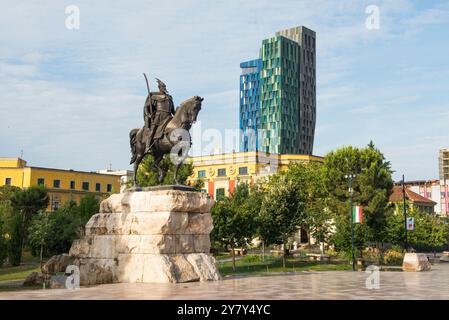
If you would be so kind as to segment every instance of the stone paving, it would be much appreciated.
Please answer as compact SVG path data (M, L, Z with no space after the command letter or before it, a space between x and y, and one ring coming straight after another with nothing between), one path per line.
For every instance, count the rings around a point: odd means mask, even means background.
M269 300L274 299L418 299L449 299L449 264L434 264L431 271L425 272L380 272L380 289L367 289L365 283L369 275L364 272L339 271L301 272L286 274L275 274L263 276L230 277L220 281L212 282L202 282L175 284L114 284L100 285L72 290L64 289L30 290L22 291L0 292L0 299L145 299L240 299L244 300L251 299Z

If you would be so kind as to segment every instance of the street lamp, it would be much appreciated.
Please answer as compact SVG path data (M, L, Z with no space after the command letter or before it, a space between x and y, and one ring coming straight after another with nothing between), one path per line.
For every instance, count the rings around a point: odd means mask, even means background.
M352 252L352 268L354 272L355 270L355 260L354 241L354 224L353 209L352 198L353 194L353 190L352 186L353 180L356 176L355 174L348 174L350 175L345 175L345 178L349 180L349 185L350 205L350 212L349 210L351 225L351 232Z
M405 236L404 249L406 253L408 250L408 242L407 227L408 229L407 222L407 210L406 197L405 182L405 178L403 174L402 177L402 184L403 202L403 208L404 220L405 232ZM428 194L424 195L427 196L427 195Z

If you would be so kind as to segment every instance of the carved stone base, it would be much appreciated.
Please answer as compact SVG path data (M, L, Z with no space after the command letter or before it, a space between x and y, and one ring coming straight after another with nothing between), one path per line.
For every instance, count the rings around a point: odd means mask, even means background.
M431 265L427 258L428 257L424 254L418 253L407 253L404 255L403 266L403 271L413 271L417 272L422 271L428 271L431 269Z
M171 283L201 281L210 281L219 280L220 276L215 265L215 259L207 254L201 253L197 254L122 254L116 259L106 259L84 258L74 261L80 267L80 281L81 285L90 285L106 283L115 283L119 282L130 283L144 282L155 283Z
M69 255L80 268L80 285L86 285L119 282L181 282L219 280L220 276L213 257L209 256L210 244L209 234L213 228L210 210L214 202L206 194L197 192L164 187L165 188L148 191L131 191L112 195L100 204L100 213L93 216L86 225L86 236L73 242Z

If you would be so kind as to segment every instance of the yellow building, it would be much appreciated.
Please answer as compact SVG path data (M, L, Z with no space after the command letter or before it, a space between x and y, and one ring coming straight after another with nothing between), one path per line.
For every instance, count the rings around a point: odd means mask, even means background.
M189 177L188 182L193 185L199 179L204 181L203 191L207 192L213 197L227 196L235 190L236 183L243 182L251 184L259 179L283 170L287 170L289 163L306 162L323 162L323 157L309 155L287 154L267 154L263 152L235 152L233 153L219 154L207 156L199 156L190 158L194 168L193 174Z
M72 199L78 202L84 194L93 193L101 197L103 197L111 193L120 192L120 177L116 175L104 174L99 173L36 167L27 166L26 160L18 158L0 158L0 186L9 185L25 188L37 185L43 185L47 187L49 194L50 201L48 211L55 211L60 205Z

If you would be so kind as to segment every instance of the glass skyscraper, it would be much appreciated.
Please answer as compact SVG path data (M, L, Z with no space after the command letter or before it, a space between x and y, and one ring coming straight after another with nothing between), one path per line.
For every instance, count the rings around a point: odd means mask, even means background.
M297 27L277 32L274 37L263 40L258 59L247 61L240 64L242 72L240 79L240 127L241 131L240 144L240 151L260 151L281 154L312 154L316 116L315 45L315 32L304 27Z

